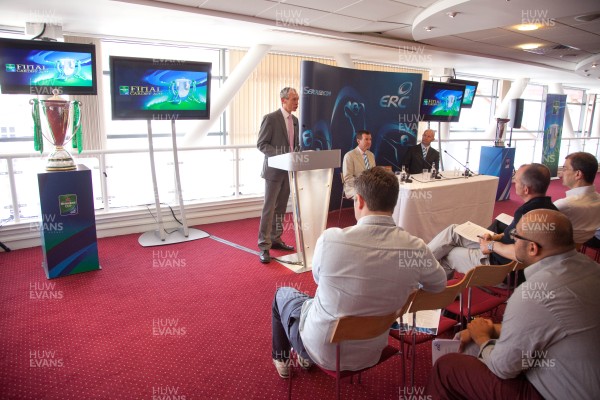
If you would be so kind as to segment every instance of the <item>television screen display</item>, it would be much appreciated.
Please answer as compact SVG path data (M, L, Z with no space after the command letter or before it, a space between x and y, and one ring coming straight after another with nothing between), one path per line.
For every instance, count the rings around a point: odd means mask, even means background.
M464 97L462 103L462 108L471 108L473 104L474 98L476 94L478 83L477 81L471 81L452 78L448 82L453 83L465 85L465 92Z
M461 110L461 102L464 95L465 86L456 84L430 81L423 81L420 106L420 113L423 121L454 122L458 122Z
M131 58L111 56L110 62L112 120L136 119L155 120L190 119L210 119L210 101L211 63L174 60Z
M71 95L97 95L97 89L95 55L95 46L91 44L67 43L63 42L11 39L1 38L0 43L0 90L4 94L52 95L55 88L60 94Z

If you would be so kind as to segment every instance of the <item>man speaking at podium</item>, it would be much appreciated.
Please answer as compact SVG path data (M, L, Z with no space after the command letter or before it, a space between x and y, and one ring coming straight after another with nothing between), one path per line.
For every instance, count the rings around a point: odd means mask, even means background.
M291 152L298 147L299 134L298 119L291 113L297 110L299 101L299 96L296 90L286 86L280 91L281 108L264 116L260 127L257 144L257 148L265 155L261 177L265 179L265 195L258 236L258 246L260 250L259 260L263 263L269 263L271 259L269 250L273 248L291 251L295 247L285 244L281 239L285 214L290 192L289 180L287 171L269 167L267 162L269 157Z
M421 143L410 147L405 155L405 159L402 165L406 166L408 173L411 175L421 174L424 169L430 170L432 168L432 164L435 163L437 169L439 170L439 152L429 145L435 140L435 130L428 129L423 132Z

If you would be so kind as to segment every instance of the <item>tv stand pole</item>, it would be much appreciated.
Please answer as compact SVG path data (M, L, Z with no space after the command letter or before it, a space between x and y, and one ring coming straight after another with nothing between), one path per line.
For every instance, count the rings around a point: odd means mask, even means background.
M181 222L182 226L175 231L171 232L167 236L162 219L156 175L153 144L152 140L151 121L148 119L148 135L151 170L157 215L158 232L154 231L147 232L140 236L138 242L145 247L171 244L200 239L210 236L208 233L197 229L188 229L180 181L179 164L176 139L175 119L171 119L171 124L172 148L174 164L175 178L175 189L178 199L179 207L182 221Z

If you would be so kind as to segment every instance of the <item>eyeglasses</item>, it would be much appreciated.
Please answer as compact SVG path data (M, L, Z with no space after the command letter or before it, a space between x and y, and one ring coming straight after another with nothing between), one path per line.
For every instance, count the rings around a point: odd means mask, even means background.
M515 239L516 238L520 240L528 241L533 243L537 245L540 249L541 248L543 247L538 243L532 240L526 238L518 234L516 228L513 228L509 233L510 239L514 241Z

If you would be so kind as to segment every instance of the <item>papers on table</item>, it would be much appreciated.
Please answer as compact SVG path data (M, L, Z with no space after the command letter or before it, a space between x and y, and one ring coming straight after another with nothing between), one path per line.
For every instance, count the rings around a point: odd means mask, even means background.
M494 232L480 226L469 221L468 221L460 225L458 225L454 228L454 232L467 239L474 242L479 242L479 237L477 236L482 236L486 234L494 235Z
M514 218L512 218L514 217L504 213L500 213L495 219L505 224L506 225L510 225Z

